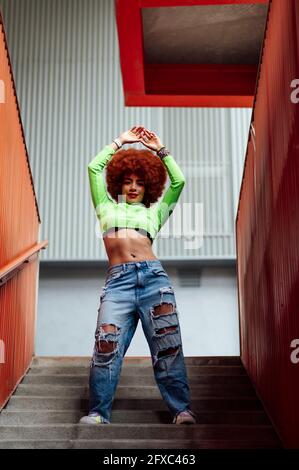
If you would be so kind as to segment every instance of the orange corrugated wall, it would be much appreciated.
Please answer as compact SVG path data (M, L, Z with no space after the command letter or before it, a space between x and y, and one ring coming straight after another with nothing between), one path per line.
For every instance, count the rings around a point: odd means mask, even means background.
M0 12L0 159L1 163L0 180L0 270L14 261L30 248L37 244L40 222L28 157L16 94L15 86L2 18ZM21 267L20 271L14 271L14 275L0 286L0 409L1 409L26 371L32 359L34 348L37 275L38 271L38 259L36 255Z
M299 0L270 0L267 23L256 89L252 119L252 127L250 131L236 222L236 231L241 347L242 361L273 423L286 447L299 447L299 362L291 360L291 353L296 351L291 347L292 340L299 338L299 129L299 89ZM296 87L294 79L298 80ZM294 355L299 359L299 354Z

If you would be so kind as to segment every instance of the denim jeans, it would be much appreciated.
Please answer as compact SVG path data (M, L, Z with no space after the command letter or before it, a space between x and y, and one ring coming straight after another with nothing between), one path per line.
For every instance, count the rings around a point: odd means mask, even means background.
M135 262L127 262L110 266L107 271L105 284L101 292L95 336L95 343L90 366L89 388L90 396L89 415L101 415L105 423L110 423L112 405L121 370L123 359L133 337L140 317L145 336L149 346L155 379L161 394L174 418L180 412L190 408L190 393L183 352L181 335L176 302L173 288L169 278L162 265L158 259ZM104 352L103 342L113 342L114 349L110 348L108 352ZM112 325L112 330L108 332L103 329L103 325Z

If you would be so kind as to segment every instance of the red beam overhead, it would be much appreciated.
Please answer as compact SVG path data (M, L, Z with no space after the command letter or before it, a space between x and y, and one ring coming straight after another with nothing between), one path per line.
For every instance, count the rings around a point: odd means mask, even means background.
M168 7L177 6L191 6L212 5L225 5L227 4L231 5L250 4L268 4L268 0L138 0L138 4L140 8Z
M199 6L216 5L268 4L268 0L167 0L116 0L115 5L120 55L120 62L123 80L124 100L126 106L154 106L177 107L252 107L257 73L258 64L186 63L146 63L144 56L144 43L142 19L142 9L146 8Z
M209 65L185 64L145 64L145 87L146 93L153 94L159 94L170 93L174 95L184 94L185 95L195 95L199 89L206 95L227 95L229 94L233 96L245 94L249 86L254 88L257 70L257 67L253 65L231 65L213 64ZM176 80L172 80L175 75ZM221 80L218 79L221 75Z

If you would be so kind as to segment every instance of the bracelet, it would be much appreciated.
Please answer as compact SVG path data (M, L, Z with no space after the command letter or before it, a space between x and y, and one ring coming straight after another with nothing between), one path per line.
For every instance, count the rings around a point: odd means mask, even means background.
M122 144L119 139L114 139L113 142L115 142L116 146L117 144L118 149L122 147Z
M171 153L170 152L170 151L165 148L167 147L163 146L160 150L156 152L158 156L162 159Z

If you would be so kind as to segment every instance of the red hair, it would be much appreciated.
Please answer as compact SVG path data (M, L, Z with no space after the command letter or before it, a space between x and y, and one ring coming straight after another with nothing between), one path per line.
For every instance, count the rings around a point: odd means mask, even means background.
M118 150L113 156L106 166L106 174L107 188L112 197L118 202L118 195L122 194L122 186L124 178L131 173L136 173L138 177L143 179L145 184L145 190L142 202L147 208L150 207L150 204L155 203L162 194L167 177L167 173L163 163L158 156L154 155L150 150L139 150L132 148L125 150Z

